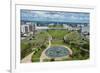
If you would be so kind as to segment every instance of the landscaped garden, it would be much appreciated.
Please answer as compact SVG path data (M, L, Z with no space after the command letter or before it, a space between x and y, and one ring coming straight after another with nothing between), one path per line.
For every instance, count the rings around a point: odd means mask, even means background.
M47 51L44 54L47 56L48 54L48 57L52 56L65 56L66 53L66 56L69 55L69 57L66 57L59 59L60 61L75 60L81 60L88 59L89 57L89 39L88 39L83 36L77 31L70 31L66 29L67 30L50 30L40 31L35 34L35 36L30 39L26 39L22 40L21 45L21 59L22 59L26 56L32 52L34 52L31 59L32 62L39 62L40 60L41 54L42 56L43 51ZM48 52L49 48L47 48L49 44L50 47L64 46L69 47L64 49L64 50L70 48L71 51L72 49L72 53L71 55L68 51L64 51L60 48L58 48L54 50L53 51L54 47L51 51L53 52ZM46 57L45 59L44 57L42 61L55 61L55 60L57 61L55 57L48 58ZM50 40L51 44L50 46L49 42ZM51 38L53 39L50 39ZM32 49L33 48L35 49Z

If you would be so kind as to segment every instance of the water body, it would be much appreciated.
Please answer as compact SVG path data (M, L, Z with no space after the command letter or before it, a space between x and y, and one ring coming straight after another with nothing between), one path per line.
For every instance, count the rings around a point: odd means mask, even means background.
M59 46L54 46L56 47L51 47L47 49L45 53L46 55L47 56L51 58L54 58L61 57L69 55L69 52L67 48Z

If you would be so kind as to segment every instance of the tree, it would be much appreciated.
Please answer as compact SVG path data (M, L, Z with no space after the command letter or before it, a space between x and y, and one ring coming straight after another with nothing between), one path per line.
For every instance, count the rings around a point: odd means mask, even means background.
M80 60L89 58L89 52L84 51L80 48L87 49L89 49L89 43L88 38L87 40L84 36L83 38L78 32L74 31L72 32L71 32L65 36L64 35L64 39L65 43L69 44L71 49L72 49L73 52L72 59L80 59ZM84 38L84 40L82 39Z
M74 45L72 44L77 44L80 40L81 36L80 35L77 31L72 31L74 32L71 32L64 36L65 43L71 44Z

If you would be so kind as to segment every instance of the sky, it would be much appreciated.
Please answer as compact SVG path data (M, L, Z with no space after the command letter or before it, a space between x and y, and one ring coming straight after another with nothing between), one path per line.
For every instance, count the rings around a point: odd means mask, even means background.
M89 13L77 12L65 12L61 11L63 12L59 11L41 11L37 10L39 11L35 10L26 10L22 9L20 12L21 16L21 20L28 21L43 21L56 22L65 22L78 23L89 23L89 16L90 18Z

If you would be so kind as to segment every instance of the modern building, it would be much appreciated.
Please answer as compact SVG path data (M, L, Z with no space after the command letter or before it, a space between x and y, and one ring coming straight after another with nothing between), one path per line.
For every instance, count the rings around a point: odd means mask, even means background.
M22 34L27 33L29 32L29 25L23 25L25 24L21 25L21 33L24 33Z
M72 26L67 24L63 24L63 27L69 30L79 30L80 28L81 27L74 26L73 28Z
M25 22L27 23L21 24L21 33L24 37L24 35L27 36L29 34L33 34L34 36L36 29L36 23L29 22Z

